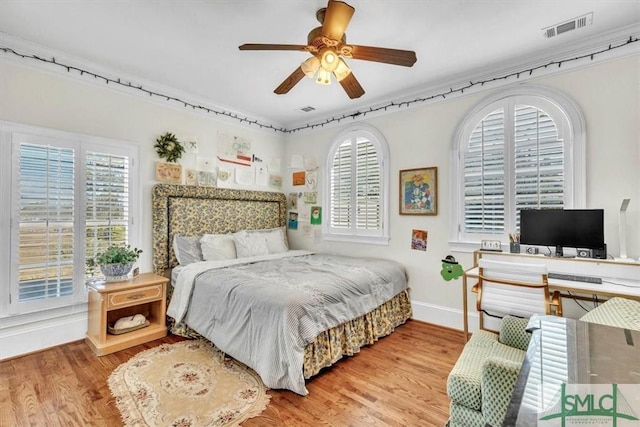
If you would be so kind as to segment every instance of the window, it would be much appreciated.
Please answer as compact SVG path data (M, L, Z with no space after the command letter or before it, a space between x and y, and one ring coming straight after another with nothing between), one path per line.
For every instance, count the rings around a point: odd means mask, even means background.
M70 148L24 143L17 144L19 177L18 182L17 261L16 268L18 277L16 294L18 303L52 299L62 299L73 294L75 194L75 161L74 150Z
M122 245L128 243L129 219L129 159L125 156L96 152L88 152L86 158L86 184L85 188L86 194L85 202L86 220L85 228L86 234L85 255L87 259L93 259L98 252L102 252L112 245Z
M0 315L14 315L73 305L85 299L83 289L85 278L92 273L86 270L86 261L111 244L128 243L136 235L131 206L132 196L135 192L131 171L139 149L128 144L41 129L10 125L2 127L3 142L11 142L11 202L9 208L11 242L9 248L11 263L8 269L8 289L1 289L0 296L8 296L9 303Z
M388 164L389 151L383 136L375 128L362 124L344 130L334 142L328 154L325 199L324 204L327 208L323 223L324 239L335 240L382 244L388 244Z
M499 239L507 243L508 233L517 233L519 229L519 214L522 209L553 208L584 208L584 122L581 114L575 105L561 94L546 89L522 86L490 97L469 114L460 127L455 140L454 163L452 181L457 192L454 202L456 216L452 223L452 243L469 242L476 248L481 239Z

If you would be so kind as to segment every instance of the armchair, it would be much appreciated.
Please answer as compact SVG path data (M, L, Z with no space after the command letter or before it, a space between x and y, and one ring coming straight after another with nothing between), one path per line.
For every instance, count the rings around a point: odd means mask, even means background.
M474 333L465 346L447 380L447 393L451 400L449 427L501 426L529 344L530 336L526 331L529 318L534 314L562 314L560 293L549 294L546 266L479 259L479 271L478 282L473 289L477 294L477 306L480 330ZM493 318L501 318L498 335L486 329L484 316L488 314Z
M502 321L499 335L485 330L481 330L473 334L448 377L447 384L447 393L451 400L449 427L483 427L487 425L501 426L528 347L530 336L525 330L529 319L505 316Z

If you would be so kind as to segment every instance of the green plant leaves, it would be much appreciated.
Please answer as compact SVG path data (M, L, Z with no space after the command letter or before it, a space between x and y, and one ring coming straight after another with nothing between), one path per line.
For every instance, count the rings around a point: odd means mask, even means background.
M119 246L115 245L109 247L103 252L96 254L95 262L100 265L109 264L125 264L135 262L143 251L137 248L132 249L130 245L123 245Z
M156 139L156 142L154 146L158 155L162 159L164 159L168 162L177 162L182 156L185 151L184 146L180 143L175 135L169 132L168 132Z

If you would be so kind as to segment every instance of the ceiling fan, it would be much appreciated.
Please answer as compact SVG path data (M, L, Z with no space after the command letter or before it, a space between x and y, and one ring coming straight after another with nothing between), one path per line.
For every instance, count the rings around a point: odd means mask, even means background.
M412 51L347 44L345 31L355 11L353 7L342 1L329 0L328 6L317 11L316 16L322 26L313 29L308 35L308 45L272 44L244 44L239 46L239 50L281 50L308 51L312 56L303 63L273 91L277 94L286 94L305 76L312 78L316 76L316 82L320 84L330 84L332 73L351 99L360 98L365 92L351 70L342 57L411 67L416 61L416 53Z

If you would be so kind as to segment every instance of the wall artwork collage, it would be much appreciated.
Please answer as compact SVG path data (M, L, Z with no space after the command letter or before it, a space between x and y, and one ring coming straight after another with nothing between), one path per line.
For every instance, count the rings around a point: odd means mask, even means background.
M281 189L283 181L280 169L280 159L274 158L267 162L264 161L253 152L251 140L243 137L233 136L219 132L216 139L217 147L217 153L213 156L201 156L197 138L188 138L188 142L181 142L186 156L185 160L191 167L185 168L184 181L186 185L213 187L231 187L233 183L242 186L260 186ZM156 162L156 179L161 182L173 184L182 184L182 165L175 163Z
M303 237L314 238L318 236L318 232L314 226L320 226L322 223L322 208L318 202L318 177L319 165L316 157L305 157L298 155L292 155L289 165L289 168L294 170L291 174L291 182L293 187L300 187L297 192L288 193L288 208L289 212L288 223L289 230L300 230Z

